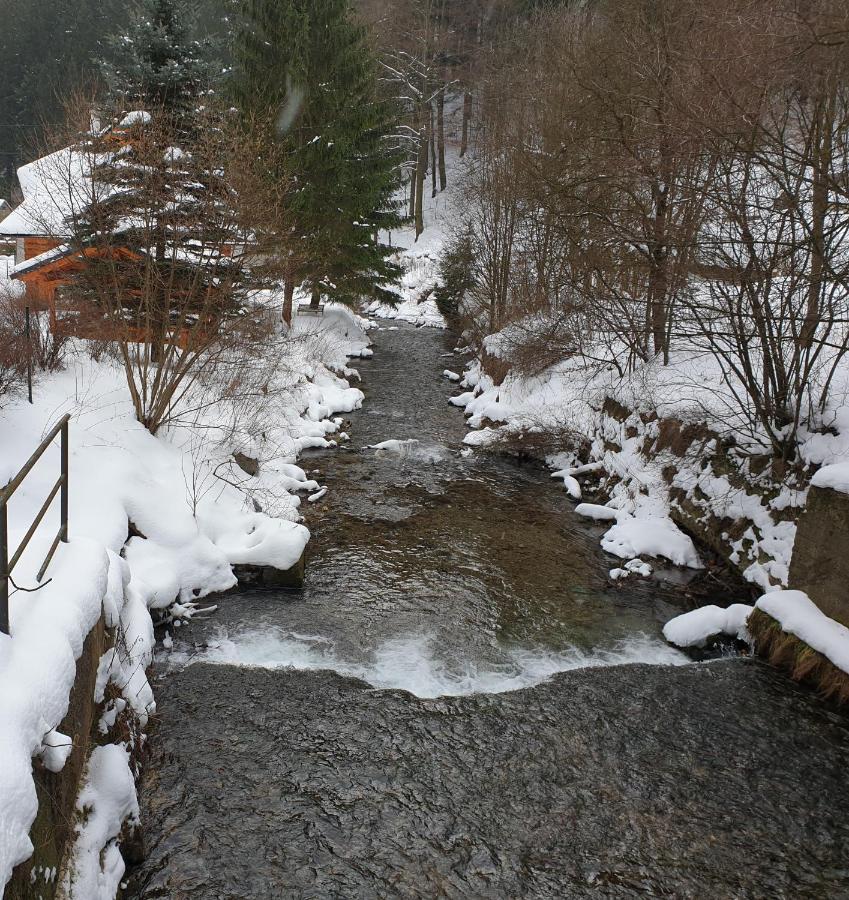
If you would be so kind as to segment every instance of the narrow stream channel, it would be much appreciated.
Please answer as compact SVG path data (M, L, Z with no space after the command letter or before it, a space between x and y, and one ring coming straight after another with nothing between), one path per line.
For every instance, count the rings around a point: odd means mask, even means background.
M849 897L849 721L755 660L728 659L695 665L661 641L660 625L687 605L688 586L681 572L611 584L596 531L576 518L564 493L542 468L484 454L462 455L463 416L445 401L450 387L440 372L457 364L443 333L400 326L377 331L374 359L360 364L367 401L352 418L350 447L308 455L302 462L330 491L307 515L313 533L305 589L296 595L253 591L226 596L215 614L178 631L172 651L158 660L156 692L160 712L140 796L149 857L132 875L128 898L270 898L675 896L680 897ZM399 443L382 451L369 446L389 439Z

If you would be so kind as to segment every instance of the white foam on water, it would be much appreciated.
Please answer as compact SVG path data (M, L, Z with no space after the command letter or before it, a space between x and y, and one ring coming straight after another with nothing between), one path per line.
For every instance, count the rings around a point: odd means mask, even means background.
M386 641L377 648L370 662L358 662L342 659L336 653L333 642L327 638L268 629L263 631L249 630L230 636L225 634L194 655L177 648L167 657L172 664L181 665L198 662L270 669L290 668L303 671L331 670L341 675L360 679L375 688L405 690L421 698L507 692L539 684L557 673L576 669L638 663L658 665L683 665L691 662L688 657L659 640L640 634L618 642L609 647L588 652L575 647L562 651L553 651L540 648L513 648L505 650L504 663L480 665L472 661L450 666L433 653L433 635L414 635Z
M425 443L417 439L411 439L403 440L391 439L366 447L376 451L377 458L396 457L404 461L415 462L431 465L437 464L452 457L452 452L444 445L433 443Z

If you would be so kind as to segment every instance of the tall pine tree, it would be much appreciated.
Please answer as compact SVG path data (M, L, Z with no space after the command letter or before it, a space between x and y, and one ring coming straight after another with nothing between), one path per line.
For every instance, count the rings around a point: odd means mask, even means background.
M377 68L363 28L353 23L346 0L245 0L243 21L234 48L235 64L231 87L234 101L247 120L267 122L269 149L267 170L285 182L284 219L280 229L281 252L290 261L287 276L287 306L283 317L290 319L292 290L299 285L310 291L316 304L321 296L350 304L364 298L397 299L390 286L400 277L401 270L390 258L393 250L379 240L379 232L398 222L392 196L396 187L400 159L390 150L386 138L393 126L393 110L378 94Z

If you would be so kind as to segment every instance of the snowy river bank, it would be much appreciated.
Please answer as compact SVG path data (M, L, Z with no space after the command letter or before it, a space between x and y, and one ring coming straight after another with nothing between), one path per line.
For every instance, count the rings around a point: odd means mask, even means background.
M312 536L305 588L299 595L250 592L224 597L216 614L175 631L156 664L158 719L140 798L149 858L131 875L130 898L454 896L630 896L639 891L680 896L835 896L846 889L849 722L755 660L733 659L696 665L662 641L662 624L694 602L686 595L703 590L692 574L670 570L659 580L609 581L610 559L598 548L598 528L575 516L568 499L542 469L463 449L463 416L447 403L443 370L453 366L444 334L401 326L375 334L375 357L360 364L367 404L352 416L350 449L312 452L300 464L329 491L308 510Z

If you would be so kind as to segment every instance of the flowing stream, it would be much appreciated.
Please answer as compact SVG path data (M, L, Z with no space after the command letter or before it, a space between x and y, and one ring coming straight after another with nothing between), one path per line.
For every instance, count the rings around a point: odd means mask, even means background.
M302 463L330 491L305 511L313 534L303 592L248 591L225 596L214 614L180 629L157 663L158 721L141 793L148 856L132 874L126 897L225 900L262 898L483 897L849 897L849 720L756 660L731 658L696 664L662 642L662 622L704 596L705 581L674 570L611 584L606 573L618 563L598 549L599 528L577 519L562 489L541 467L481 453L462 455L463 417L445 401L452 390L441 370L461 366L443 332L394 325L375 333L375 357L360 364L367 400L351 420L349 447L309 454Z

